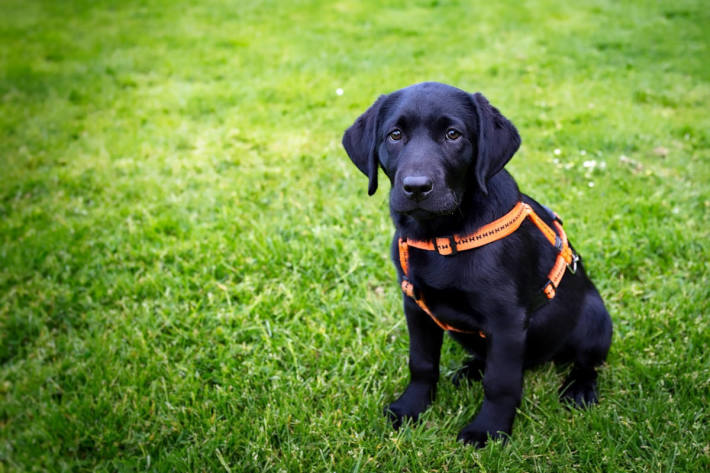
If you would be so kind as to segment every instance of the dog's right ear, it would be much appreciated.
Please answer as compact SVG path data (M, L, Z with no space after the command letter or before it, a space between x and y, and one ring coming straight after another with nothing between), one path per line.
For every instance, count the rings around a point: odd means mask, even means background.
M373 195L377 189L378 183L378 175L379 161L376 143L377 124L379 112L385 97L383 94L371 107L356 120L354 124L345 131L342 141L343 146L353 163L369 178L368 195Z

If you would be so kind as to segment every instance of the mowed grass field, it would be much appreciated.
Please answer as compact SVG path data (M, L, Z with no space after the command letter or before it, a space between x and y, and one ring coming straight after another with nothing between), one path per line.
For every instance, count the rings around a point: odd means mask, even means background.
M328 471L697 472L710 470L710 50L710 11L704 1L563 2L353 1L0 1L0 471L91 471L324 472ZM387 212L387 182L373 198L366 195L366 178L352 165L339 144L344 129L381 94L424 80L437 80L482 93L518 126L524 145L508 166L523 191L556 209L606 301L615 324L614 343L600 378L600 404L584 412L566 410L556 399L564 368L548 365L526 373L524 395L510 441L475 450L456 441L456 435L475 413L484 395L478 382L455 388L449 379L466 355L451 339L444 342L439 395L421 423L393 431L381 411L407 384L407 335L395 273L387 255L392 230Z

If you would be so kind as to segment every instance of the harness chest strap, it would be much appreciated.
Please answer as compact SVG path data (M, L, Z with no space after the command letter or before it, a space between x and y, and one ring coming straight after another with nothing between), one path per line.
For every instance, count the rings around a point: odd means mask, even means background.
M567 266L571 265L574 272L578 258L573 252L569 244L565 233L557 218L553 223L557 232L551 228L540 218L528 204L519 201L512 210L502 217L482 227L474 233L462 237L457 235L429 240L399 239L399 261L404 275L401 285L403 292L415 302L442 330L463 333L476 333L485 339L485 334L481 331L476 332L459 329L442 322L435 316L426 304L422 297L418 297L412 284L408 281L409 265L409 246L430 251L436 251L442 255L451 255L463 251L483 246L494 241L501 239L515 232L526 218L530 219L538 228L550 243L557 248L559 252L555 262L548 275L548 280L543 289L543 293L548 300L554 298L558 287Z
M427 313L438 326L445 331L452 331L462 333L475 333L485 339L485 335L483 331L476 332L458 329L439 320L431 311L422 298L417 297L413 286L407 279L403 279L401 286L404 293L409 297L426 313Z

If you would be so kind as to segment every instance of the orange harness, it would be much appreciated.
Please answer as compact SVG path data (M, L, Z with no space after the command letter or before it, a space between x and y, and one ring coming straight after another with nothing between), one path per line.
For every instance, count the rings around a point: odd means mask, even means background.
M559 252L555 262L548 275L548 281L543 287L542 291L547 300L554 298L558 287L567 266L574 274L579 257L572 251L558 216L554 214L555 219L553 223L558 232L556 232L539 217L529 205L523 202L518 202L511 211L502 217L482 227L474 233L464 236L454 235L450 237L436 238L429 240L415 240L407 238L399 238L399 258L404 277L401 283L402 291L416 303L442 330L463 333L476 333L483 338L487 337L483 331L469 331L456 328L440 321L432 312L408 279L409 261L409 247L432 251L436 251L441 255L453 255L459 252L480 247L503 238L515 232L527 217L534 223L547 239Z

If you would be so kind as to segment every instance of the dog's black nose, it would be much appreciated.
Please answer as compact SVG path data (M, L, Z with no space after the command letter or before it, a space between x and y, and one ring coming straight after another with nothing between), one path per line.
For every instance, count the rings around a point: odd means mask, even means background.
M406 196L416 200L420 200L424 198L432 191L433 185L432 180L427 176L407 176L403 178L403 189Z

